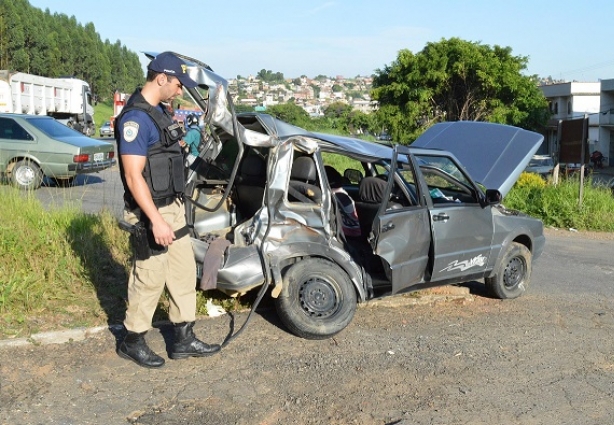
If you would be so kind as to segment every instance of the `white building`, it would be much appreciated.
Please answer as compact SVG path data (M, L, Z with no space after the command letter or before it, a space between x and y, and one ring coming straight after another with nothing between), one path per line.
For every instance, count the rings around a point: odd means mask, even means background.
M538 153L558 156L559 146L557 131L559 121L583 118L586 114L589 120L588 142L589 146L589 154L596 150L601 151L606 158L614 157L614 117L612 117L614 110L614 80L603 80L599 82L569 82L540 86L542 92L549 102L549 106L552 116L544 132L545 138L544 142Z

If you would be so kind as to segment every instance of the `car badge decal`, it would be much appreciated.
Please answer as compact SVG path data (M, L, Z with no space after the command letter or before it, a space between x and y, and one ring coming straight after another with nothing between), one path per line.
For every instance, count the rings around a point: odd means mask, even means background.
M135 140L138 134L139 126L139 124L133 121L126 121L128 122L124 123L123 130L123 137L126 142L131 142Z
M480 255L469 260L460 261L456 260L448 264L449 265L440 271L440 272L457 270L464 271L470 268L478 266L485 266L487 258L480 254Z

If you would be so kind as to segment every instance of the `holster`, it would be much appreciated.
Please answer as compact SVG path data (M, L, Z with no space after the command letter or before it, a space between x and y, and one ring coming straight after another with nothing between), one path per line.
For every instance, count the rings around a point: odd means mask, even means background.
M146 225L142 220L133 225L120 219L119 223L120 229L130 232L130 242L134 249L136 260L141 260L141 261L149 259L153 255L157 255L166 252L168 248L164 246L160 245L155 242L152 230L150 225Z

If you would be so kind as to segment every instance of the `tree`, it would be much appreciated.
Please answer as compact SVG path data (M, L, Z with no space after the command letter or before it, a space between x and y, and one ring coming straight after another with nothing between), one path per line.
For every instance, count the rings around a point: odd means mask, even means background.
M422 51L416 54L406 49L400 51L396 60L382 70L377 69L373 83L372 97L380 102L377 119L390 130L395 141L410 143L427 128L437 122L467 120L495 122L513 125L537 131L548 119L547 102L537 85L537 77L522 75L522 71L526 69L528 57L513 56L510 47L490 46L453 38L436 43L428 43Z
M304 127L308 125L309 117L308 113L304 109L297 105L292 103L285 103L271 106L267 108L267 113L281 120L300 127Z

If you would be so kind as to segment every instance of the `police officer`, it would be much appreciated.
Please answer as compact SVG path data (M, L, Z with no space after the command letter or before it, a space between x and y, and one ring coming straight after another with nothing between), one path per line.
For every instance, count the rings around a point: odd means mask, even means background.
M169 318L174 328L174 340L168 356L173 359L211 355L220 350L220 346L206 344L195 337L193 330L196 306L196 266L190 238L185 230L185 218L182 197L185 184L183 154L179 141L184 134L180 126L173 120L162 102L168 103L181 94L183 87L192 88L198 85L188 76L185 63L173 53L165 52L155 57L148 66L146 83L133 94L117 119L116 132L120 171L125 193L124 198L125 203L124 220L146 230L132 235L135 246L145 238L145 252L138 248L133 269L128 281L128 304L124 323L127 333L118 348L118 354L144 367L153 368L162 367L166 361L149 348L145 340L145 334L151 327L152 318L165 285L170 297Z

